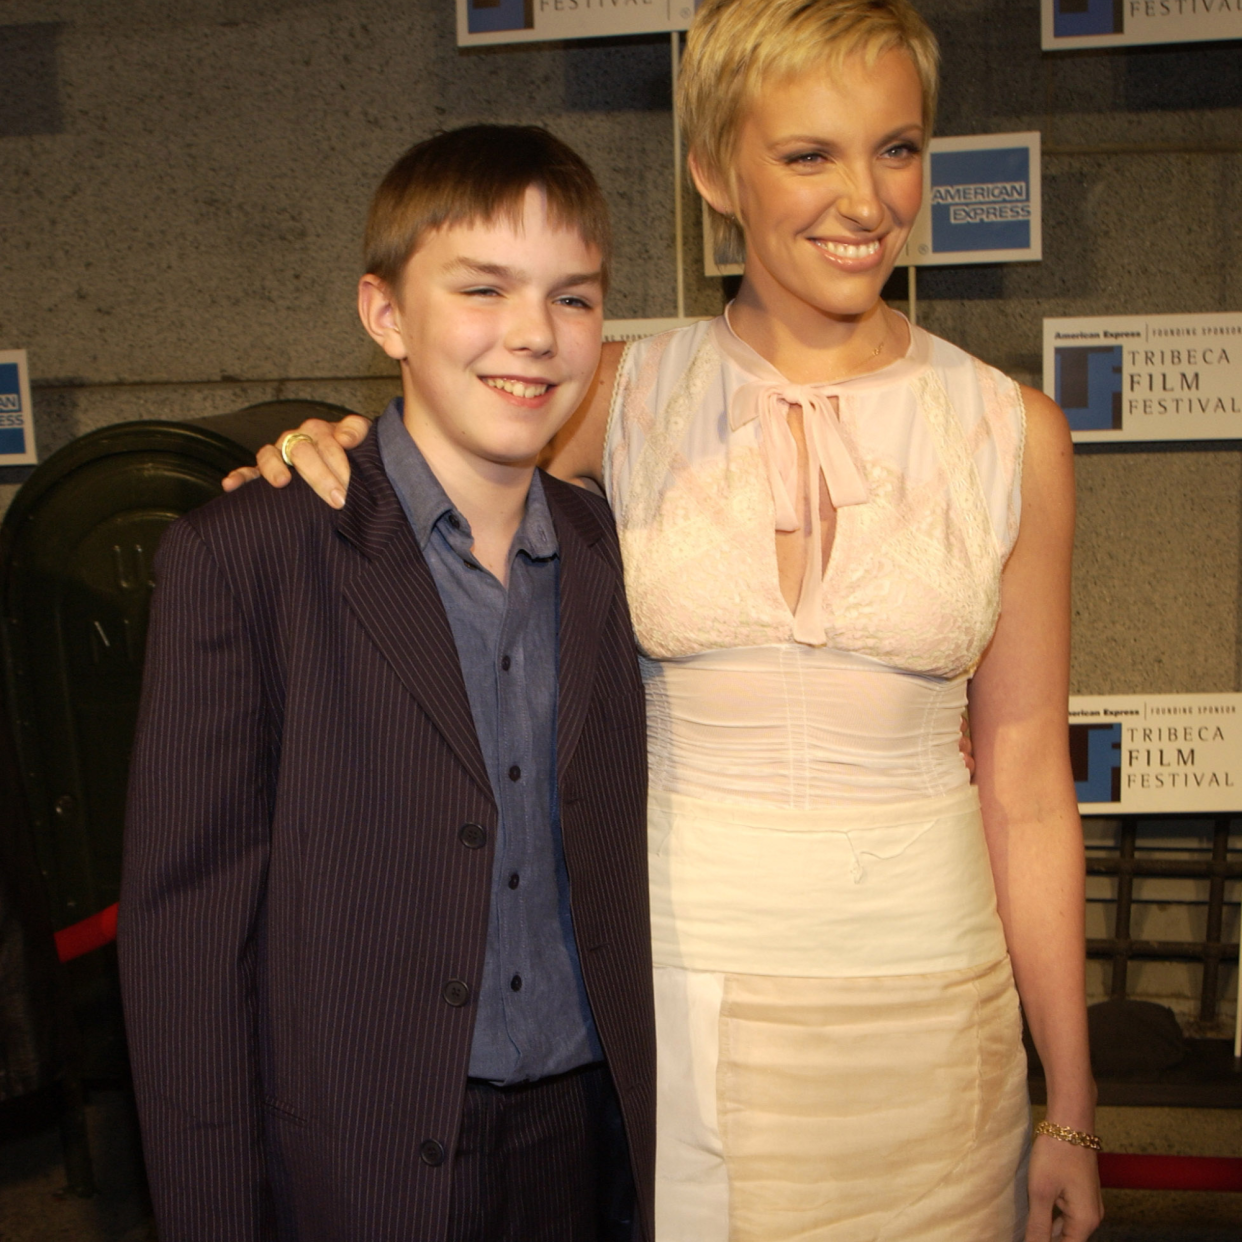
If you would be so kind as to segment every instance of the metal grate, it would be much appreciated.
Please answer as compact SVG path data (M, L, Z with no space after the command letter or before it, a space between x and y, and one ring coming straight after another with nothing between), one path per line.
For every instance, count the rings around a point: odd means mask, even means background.
M1134 959L1199 962L1203 967L1199 1004L1199 1021L1212 1022L1217 1018L1221 962L1237 960L1239 945L1222 941L1226 882L1242 877L1242 860L1229 861L1231 817L1202 817L1213 825L1211 858L1170 859L1135 856L1140 817L1128 816L1119 820L1119 845L1115 856L1088 855L1087 875L1116 876L1116 904L1113 937L1087 940L1087 957L1112 961L1110 996L1125 998L1129 963ZM1159 877L1208 881L1207 921L1204 941L1141 940L1130 936L1135 877Z

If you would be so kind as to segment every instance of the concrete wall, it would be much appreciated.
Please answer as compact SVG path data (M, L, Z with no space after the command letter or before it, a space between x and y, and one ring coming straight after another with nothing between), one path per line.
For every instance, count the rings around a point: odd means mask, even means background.
M352 309L362 221L371 188L398 152L433 128L487 119L544 123L585 152L614 206L619 242L610 316L662 316L674 313L668 38L456 51L451 0L8 0L0 37L0 346L29 349L42 457L90 428L136 418L209 416L280 396L330 400L374 415L397 389L391 365L362 334ZM925 270L920 277L920 322L1029 382L1039 383L1040 320L1046 315L1242 310L1237 204L1242 186L1242 62L1237 43L1051 55L1039 51L1038 0L922 0L945 49L945 86L939 129L944 134L1040 129L1044 137L1045 261L1036 265ZM1080 454L1073 688L1077 692L1241 690L1239 613L1242 552L1242 459L1232 446ZM697 203L687 200L688 310L715 314L721 287L700 275ZM0 507L29 471L0 469Z

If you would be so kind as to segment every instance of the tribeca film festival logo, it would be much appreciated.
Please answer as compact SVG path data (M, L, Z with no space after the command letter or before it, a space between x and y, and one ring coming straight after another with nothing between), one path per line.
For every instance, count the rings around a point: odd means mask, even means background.
M1123 427L1123 410L1132 415L1225 415L1242 413L1242 404L1236 396L1224 396L1206 391L1204 376L1209 368L1230 367L1234 357L1225 345L1179 345L1154 348L1102 344L1055 347L1055 399L1064 411L1072 431L1119 430ZM1139 331L1105 331L1101 333L1056 333L1058 339L1075 336L1142 337Z
M468 11L468 29L471 34L500 31L534 29L534 0L469 0Z
M1242 806L1242 722L1239 718L1242 696L1234 692L1176 695L1071 696L1069 707L1069 749L1077 800L1085 808L1117 807L1129 813L1160 810L1216 810Z
M1123 34L1125 29L1124 22L1125 0L1054 0L1054 33L1056 38L1068 38L1092 35Z
M1228 740L1224 729L1219 722L1190 719L1176 723L1144 724L1137 721L1069 724L1071 765L1079 804L1116 804L1123 801L1122 788L1137 790L1165 790L1234 789L1234 772L1202 763L1204 744L1223 743Z
M1078 802L1094 804L1120 803L1121 797L1120 749L1122 738L1122 727L1120 723L1102 723L1098 724L1070 723L1069 731L1071 766Z
M933 250L937 253L998 250L1021 250L1031 247L1030 149L1025 147L937 152L931 154L931 211Z
M1073 431L1100 430L1120 430L1122 426L1122 399L1124 351L1121 345L1092 345L1088 346L1057 346L1055 350L1055 399L1064 412Z
M1044 320L1044 390L1060 404L1076 437L1117 439L1239 439L1242 431L1242 314L1223 312L1153 316L1118 316Z

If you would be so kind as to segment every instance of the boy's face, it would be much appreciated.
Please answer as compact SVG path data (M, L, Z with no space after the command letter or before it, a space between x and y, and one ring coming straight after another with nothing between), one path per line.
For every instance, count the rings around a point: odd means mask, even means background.
M359 301L364 323L387 353L401 362L407 428L434 465L450 453L455 465L500 480L516 466L526 470L583 399L600 355L603 295L600 253L575 230L552 227L541 190L527 189L520 227L503 220L448 227L428 234L407 264L401 287L394 299L373 277L364 277ZM367 281L373 282L368 306Z

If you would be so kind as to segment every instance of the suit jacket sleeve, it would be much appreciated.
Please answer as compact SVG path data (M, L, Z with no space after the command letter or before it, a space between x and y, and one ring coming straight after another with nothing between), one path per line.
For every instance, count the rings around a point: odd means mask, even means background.
M264 892L279 736L270 661L265 665L254 625L191 520L182 519L167 530L156 559L157 585L152 606L140 717L132 762L125 842L119 945L127 1026L149 1175L163 1242L255 1242L270 1235L261 1135L256 962L261 958Z

